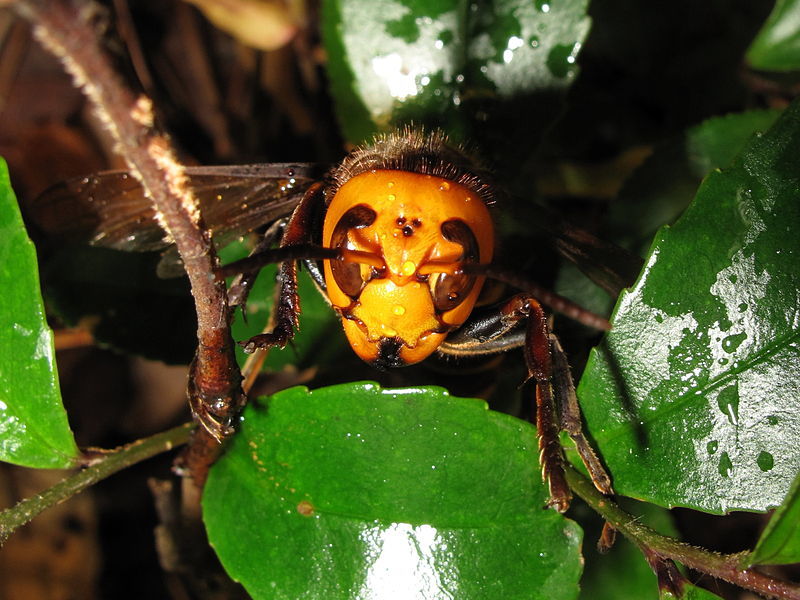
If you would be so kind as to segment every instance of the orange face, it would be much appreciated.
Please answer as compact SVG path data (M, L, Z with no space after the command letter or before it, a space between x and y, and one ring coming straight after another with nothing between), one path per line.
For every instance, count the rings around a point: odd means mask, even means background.
M484 278L463 274L459 269L463 263L489 263L492 258L494 239L492 220L486 205L476 193L461 185L435 176L395 170L376 170L355 176L339 188L327 210L323 232L323 246L343 250L343 260L325 260L324 271L329 300L342 317L346 335L355 352L364 360L382 367L407 365L421 361L437 349L448 333L467 319L479 295Z

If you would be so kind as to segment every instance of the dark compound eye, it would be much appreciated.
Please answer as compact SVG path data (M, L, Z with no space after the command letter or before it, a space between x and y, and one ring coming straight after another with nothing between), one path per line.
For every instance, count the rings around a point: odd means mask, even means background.
M440 273L432 283L432 292L434 305L437 311L444 312L451 310L459 305L467 297L475 282L475 276L461 273L454 274ZM442 224L441 229L443 237L462 246L463 250L460 260L465 263L478 263L479 255L478 243L474 234L468 225L461 220L453 219Z
M331 239L331 247L337 249L348 249L348 234L350 230L363 228L372 224L377 216L374 210L365 205L357 205L344 213L335 227ZM358 297L365 283L362 273L361 265L357 263L339 260L332 260L330 264L332 274L337 286L346 294L354 299Z

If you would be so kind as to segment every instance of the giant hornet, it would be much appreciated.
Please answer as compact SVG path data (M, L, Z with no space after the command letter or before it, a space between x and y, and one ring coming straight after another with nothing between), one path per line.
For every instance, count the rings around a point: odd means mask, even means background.
M259 253L277 245L289 259L281 261L274 329L242 342L246 351L288 344L298 324L297 261L303 260L316 284L340 318L350 346L364 361L384 370L420 362L435 352L456 357L487 355L522 346L529 378L535 382L535 411L543 476L549 484L552 507L565 512L571 497L564 475L564 454L557 435L562 429L570 435L598 490L613 494L609 476L582 432L580 412L565 354L551 330L542 304L596 328L607 329L609 323L557 295L516 281L513 272L494 265L495 237L492 214L496 185L477 159L439 133L408 129L379 137L354 151L320 179L315 166L281 164L186 168L193 189L198 196L204 220L216 242L262 227L271 232L252 257L225 270L244 274L232 289L233 304L243 304ZM32 206L32 218L48 232L86 236L92 244L123 250L158 250L171 244L155 220L154 211L135 178L119 170L68 181L47 190ZM516 284L520 291L492 309L476 308L487 276ZM210 415L200 415L200 422L210 429L220 426Z

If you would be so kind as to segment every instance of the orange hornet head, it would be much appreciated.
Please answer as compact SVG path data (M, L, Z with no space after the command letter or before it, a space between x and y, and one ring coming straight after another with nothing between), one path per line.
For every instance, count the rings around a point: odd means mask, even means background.
M370 169L351 177L338 187L327 209L323 231L323 246L342 250L342 260L325 260L324 273L329 299L342 318L345 333L353 349L363 360L382 368L408 365L421 361L437 349L448 333L467 319L479 295L484 277L464 274L459 268L465 263L489 263L492 258L494 239L492 220L481 193L461 183L435 175L395 169Z

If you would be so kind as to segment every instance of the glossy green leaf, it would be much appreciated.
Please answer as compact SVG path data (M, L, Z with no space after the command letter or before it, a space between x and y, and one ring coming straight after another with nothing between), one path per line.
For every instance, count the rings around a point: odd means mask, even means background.
M753 68L770 71L793 71L800 70L800 0L777 0L772 12L747 51L746 59Z
M5 162L0 158L0 287L3 291L3 300L0 304L0 445L0 460L30 467L61 468L71 467L78 453L61 401L52 332L46 321L40 293L36 252L26 233L10 183Z
M482 401L449 397L441 388L384 390L371 383L338 385L309 392L304 388L291 388L248 408L240 431L220 461L212 469L204 493L203 510L210 541L231 576L242 583L254 598L314 599L391 598L401 591L408 598L576 598L579 589L581 532L575 524L544 505L547 497L538 469L535 431L530 425L509 416L489 411Z
M352 141L367 140L374 132L410 122L444 127L459 137L479 138L486 152L514 148L518 158L520 149L507 138L525 140L533 147L545 128L551 125L561 107L561 93L575 77L577 56L589 27L585 0L560 0L556 2L516 0L471 4L462 0L421 1L415 0L329 0L323 4L323 30L328 59L329 78L345 136Z
M621 296L613 317L614 328L591 357L578 389L588 426L612 474L618 492L665 506L682 505L717 513L735 509L764 510L780 504L800 467L800 414L798 410L800 366L800 273L796 267L800 244L795 225L800 222L797 192L800 181L800 104L792 105L766 134L752 140L729 169L709 175L691 206L673 227L662 230L656 238L643 273L634 288Z
M748 558L748 566L754 564L783 564L800 563L800 474L799 472L784 501L776 510L753 551Z
M396 124L398 111L404 111L408 119L428 122L430 114L452 115L452 101L458 88L457 79L462 72L466 41L464 27L467 3L457 0L439 0L435 2L344 0L329 0L323 4L323 34L328 57L327 67L339 119L346 137L354 142L368 140L376 131L388 129Z

